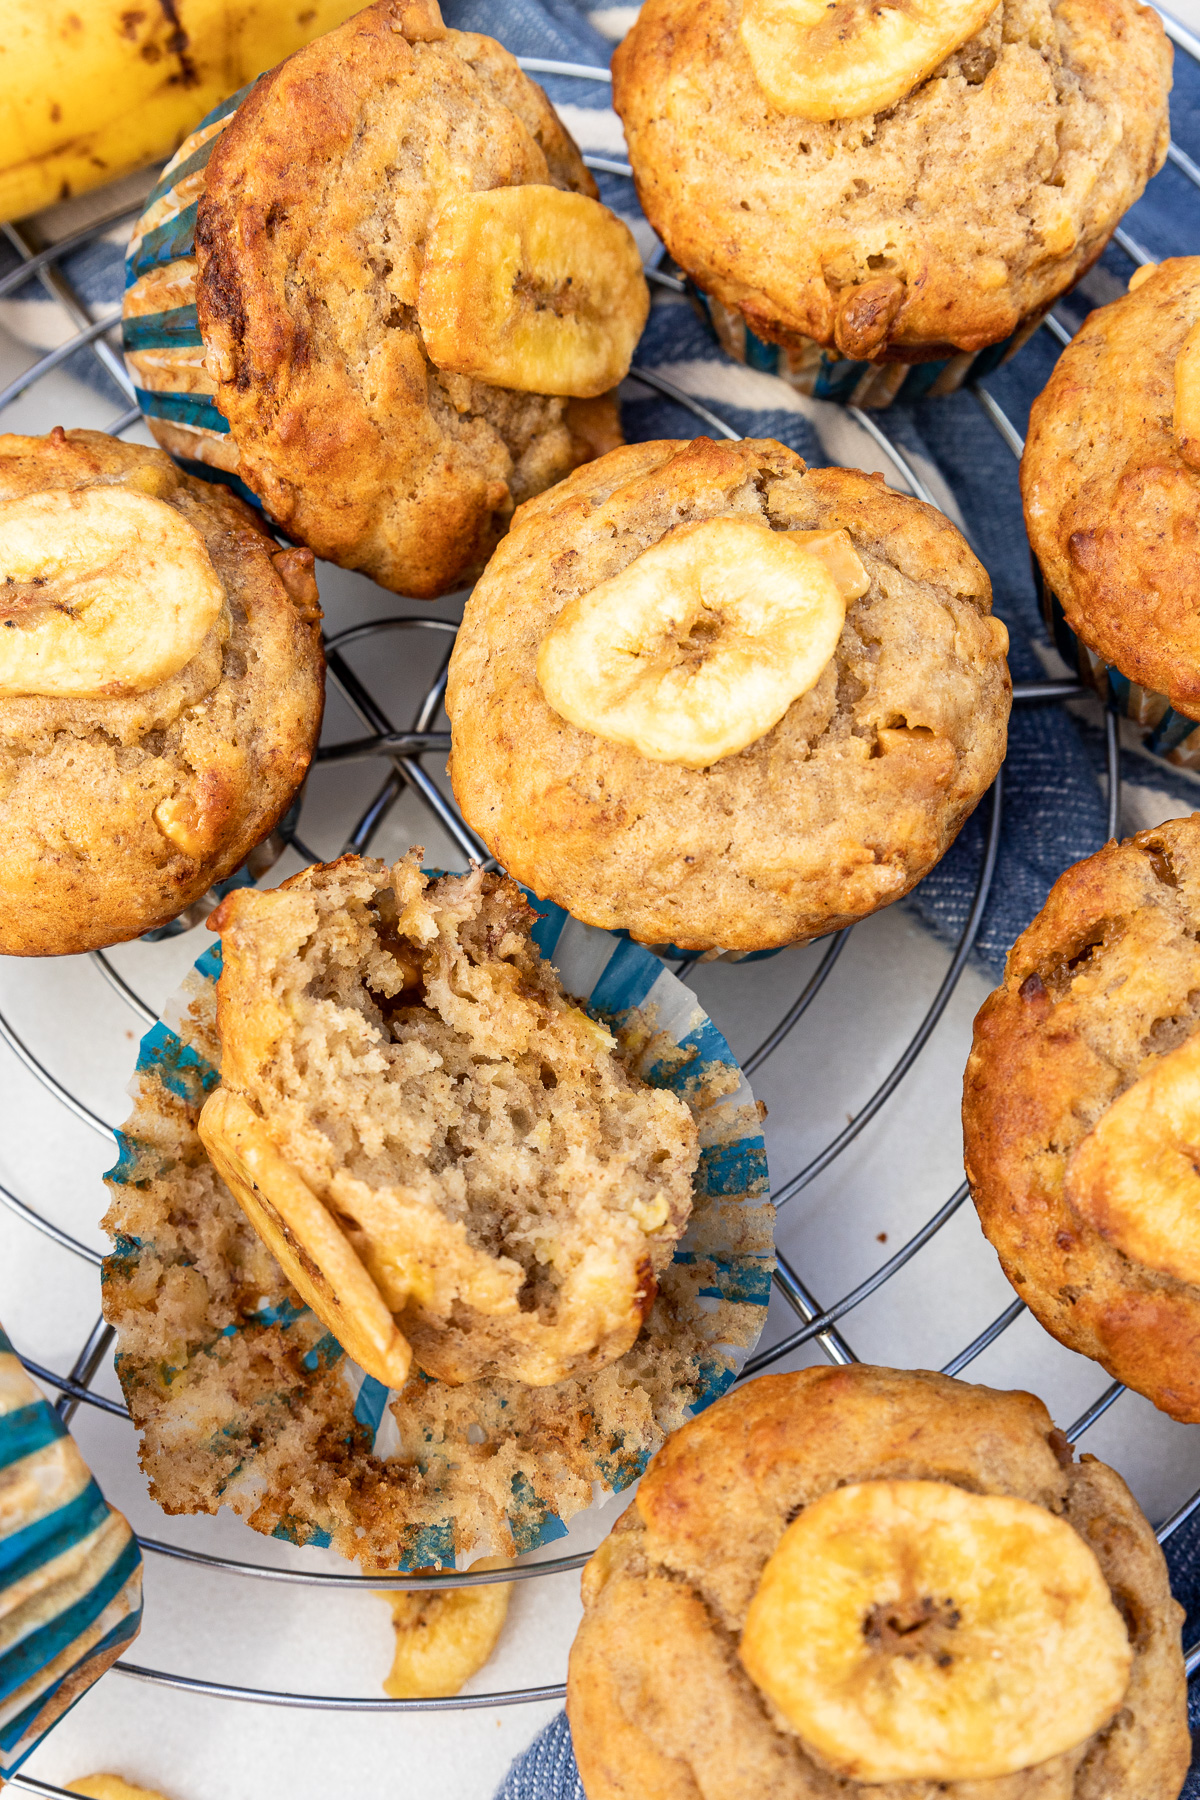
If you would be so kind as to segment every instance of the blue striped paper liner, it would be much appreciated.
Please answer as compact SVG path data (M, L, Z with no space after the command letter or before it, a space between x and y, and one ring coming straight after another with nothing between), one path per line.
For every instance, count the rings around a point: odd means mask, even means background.
M174 262L190 261L195 269L194 243L197 202L180 194L180 186L204 171L222 132L216 131L205 137L212 126L230 120L255 83L250 83L209 112L166 166L133 230L125 263L126 293L143 277ZM212 435L228 436L229 425L217 408L212 394L198 393L192 389L146 388L135 365L128 365L138 404L148 420ZM195 307L193 274L193 301L160 311L123 318L123 340L125 351L201 349L202 341ZM205 479L232 487L240 497L261 510L261 502L239 477L214 465L178 457L185 468ZM150 216L156 221L146 229Z
M0 1655L0 1779L9 1779L56 1722L81 1696L141 1625L141 1552L125 1521L110 1508L79 1457L60 1418L20 1368L12 1344L0 1328L0 1366L6 1398L20 1402L0 1411L0 1480L20 1478L22 1462L42 1471L34 1484L41 1501L0 1534L0 1598L46 1571L45 1586L32 1588L28 1596L5 1621L7 1629ZM50 1566L73 1551L86 1551L87 1543L115 1521L114 1552L81 1594L68 1564L60 1573ZM65 1442L67 1446L46 1469L44 1452ZM21 1621L22 1606L33 1613L27 1624Z
M1139 685L1082 642L1068 622L1061 604L1046 584L1034 558L1034 570L1046 623L1055 647L1083 684L1094 689L1103 700L1111 699L1118 712L1140 726L1146 749L1152 754L1190 769L1200 765L1200 722L1172 708L1167 696ZM1153 723L1146 723L1147 712L1153 715Z
M812 343L810 352L805 356L803 373L797 372L785 348L758 337L735 311L723 306L690 279L686 283L688 295L724 351L753 370L776 375L813 398L880 409L901 399L909 404L927 397L936 388L939 393L955 392L968 377L974 382L993 372L1027 341L1042 317L1024 321L1010 336L971 355L957 351L950 357L909 364L850 359ZM880 377L887 371L895 383L887 386L886 398L881 398Z
M693 1215L673 1259L684 1266L706 1261L712 1277L696 1298L699 1329L726 1301L753 1308L757 1316L750 1343L739 1347L709 1337L710 1353L699 1373L689 1416L703 1410L729 1388L752 1351L766 1320L774 1260L769 1238L753 1253L710 1236L713 1217L721 1221L731 1200L762 1208L770 1189L765 1142L751 1089L726 1041L692 994L652 952L617 934L580 923L555 906L546 906L525 890L539 917L532 934L541 954L555 965L565 989L616 1028L640 1011L652 1035L636 1069L648 1083L680 1093L699 1124L700 1160L694 1180ZM309 1309L286 1303L274 1312L286 1330L302 1319L315 1340L302 1361L313 1371L338 1365L354 1400L354 1417L371 1436L374 1452L385 1459L401 1450L399 1430L388 1404L393 1394L346 1356L337 1340L319 1327ZM169 1091L197 1109L219 1080L219 1071L161 1021L141 1041L137 1071L155 1071ZM567 1529L548 1496L544 1500L527 1487L515 1495L510 1524L519 1553L561 1539ZM399 1566L404 1568L454 1565L453 1520L422 1529ZM134 1182L153 1149L118 1131L119 1160L105 1178L112 1183ZM329 1534L294 1515L276 1527L274 1535L295 1543L325 1548ZM617 1492L639 1477L647 1458L599 1469L602 1485ZM219 942L193 965L203 982L214 984L222 968ZM140 1245L117 1242L113 1254L136 1261ZM185 992L173 1004L184 1018L195 994Z

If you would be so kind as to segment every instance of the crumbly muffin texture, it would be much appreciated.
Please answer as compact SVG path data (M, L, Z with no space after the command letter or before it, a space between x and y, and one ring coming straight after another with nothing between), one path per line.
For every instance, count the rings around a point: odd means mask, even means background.
M187 664L145 692L80 697L0 696L0 954L73 954L122 941L167 923L240 865L286 810L305 776L320 728L323 700L320 612L310 550L279 549L250 509L225 489L186 477L163 451L119 442L95 431L57 429L46 438L0 435L0 501L55 491L119 485L173 507L199 533L226 598L220 616ZM193 848L185 850L155 822L156 807L172 800L186 804L199 823Z
M686 1256L662 1269L654 1301L634 1346L605 1368L542 1388L500 1378L456 1385L413 1371L402 1391L390 1397L373 1444L338 1345L297 1296L208 1161L195 1126L222 1060L213 981L192 975L177 1045L140 1069L131 1087L136 1105L120 1136L121 1160L108 1178L112 1200L104 1225L115 1245L104 1269L103 1304L118 1333L117 1366L154 1498L169 1514L233 1510L264 1534L326 1543L371 1571L452 1564L456 1555L520 1552L537 1542L550 1512L565 1520L592 1504L596 1487L627 1487L671 1430L730 1379L733 1347L750 1345L761 1325L762 1303L713 1296L731 1257L770 1258L772 1217L764 1176L749 1191L699 1197L689 1223ZM634 1067L658 1056L655 1021L635 1014L621 1026L621 1053ZM696 1092L714 1084L717 1071L696 1065Z
M771 440L698 441L646 443L614 451L523 508L468 602L453 655L445 704L453 725L452 781L464 815L511 874L587 923L628 930L636 940L697 949L755 950L807 939L839 927L903 896L944 853L994 776L1004 753L1010 697L1006 630L990 616L989 578L945 516L857 471L807 468L796 454ZM702 771L655 761L569 724L549 707L535 677L539 644L568 601L618 573L677 524L742 515L781 529L845 528L870 578L870 589L850 605L836 652L817 681L767 734Z
M482 567L517 503L551 485L595 452L598 402L584 403L574 430L567 400L505 389L437 370L426 353L416 316L422 245L439 208L461 192L541 183L595 197L595 185L545 97L494 39L445 29L433 0L379 0L260 79L222 136L209 164L196 227L198 317L219 407L239 448L239 471L274 519L321 556L364 572L393 590L427 598L467 584ZM608 401L599 441L612 441L616 405Z
M1171 1598L1165 1562L1150 1527L1118 1475L1089 1456L1078 1461L1041 1403L1030 1394L988 1390L922 1371L903 1372L857 1365L762 1378L727 1396L672 1437L650 1466L634 1501L584 1571L584 1617L571 1654L567 1704L574 1746L588 1800L695 1800L718 1793L726 1800L937 1800L1140 1800L1151 1795L1174 1800L1190 1758L1185 1679L1178 1638L1182 1611ZM1076 1749L1013 1775L978 1781L864 1783L832 1774L817 1761L745 1672L737 1653L742 1626L765 1565L793 1517L823 1494L859 1481L908 1480L948 1482L973 1494L1017 1496L1063 1518L1095 1553L1135 1652L1129 1686L1117 1717Z
M222 934L224 966L217 993L223 1086L249 1100L280 1152L337 1219L375 1281L424 1372L459 1382L505 1375L543 1385L612 1362L632 1345L690 1212L698 1132L684 1100L632 1077L609 1033L569 1000L529 936L536 917L513 882L481 872L429 881L414 850L394 867L354 856L304 871L275 892L231 894L212 923Z
M1110 1373L1180 1421L1200 1422L1200 1288L1127 1257L1070 1206L1064 1186L1071 1155L1107 1108L1146 1071L1200 1029L1200 814L1116 842L1066 872L1054 886L1044 908L1009 953L1004 981L980 1009L965 1078L963 1112L967 1171L981 1222L1016 1290L1058 1340L1100 1362Z
M1167 153L1171 49L1155 13L1133 0L1003 0L984 26L916 89L884 113L822 123L778 113L759 88L739 34L740 0L648 0L614 58L614 105L623 119L642 208L682 267L762 338L788 346L813 340L850 358L922 360L999 343L1065 291L1092 262Z
M1200 475L1181 454L1173 428L1176 358L1200 315L1200 257L1181 257L1164 262L1127 295L1092 313L1064 352L1033 406L1020 474L1028 534L1045 577L1077 635L1131 680L1168 697L1173 708L1200 719L1200 588L1193 543L1200 492Z

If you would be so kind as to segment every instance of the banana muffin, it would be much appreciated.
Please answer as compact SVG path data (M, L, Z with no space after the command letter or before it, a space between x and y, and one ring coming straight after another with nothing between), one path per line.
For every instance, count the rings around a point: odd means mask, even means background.
M808 469L794 452L768 439L719 444L705 438L621 447L524 507L468 602L450 666L446 703L452 726L451 780L463 814L510 874L584 921L693 951L765 949L814 938L899 899L939 860L994 777L1004 754L1010 698L1005 627L992 616L989 577L944 515L854 470Z
M217 993L222 1082L206 1103L197 1128L211 1161L299 1292L361 1366L391 1387L403 1386L413 1355L424 1372L455 1382L501 1377L543 1386L612 1363L633 1345L689 1216L697 1130L684 1101L631 1076L609 1031L570 1001L529 935L536 917L513 882L493 875L425 877L416 851L394 867L353 856L305 870L273 892L234 891L209 923L222 934L223 968Z
M1200 1082L1200 816L1192 814L1107 847L1066 871L1009 955L1003 984L987 999L976 1020L963 1104L966 1167L979 1217L1010 1281L1048 1331L1179 1420L1200 1423Z
M321 725L323 661L312 551L278 548L252 511L222 488L185 476L163 451L125 444L94 431L56 429L45 438L0 435L0 700L0 955L72 954L119 942L166 924L244 862L285 813L306 775Z
M641 205L679 264L720 306L741 317L758 338L799 351L818 345L849 359L908 363L949 358L1004 341L1041 314L1088 268L1167 153L1171 49L1155 12L1130 0L925 0L900 8L867 7L845 0L823 7L786 0L648 0L614 58L614 104L623 120Z
M616 1361L543 1387L497 1377L458 1383L430 1378L414 1364L399 1391L366 1374L303 1298L214 1167L196 1130L201 1113L222 1075L217 1010L220 945L205 953L140 1049L131 1086L134 1108L118 1134L119 1160L106 1177L111 1203L104 1224L113 1245L104 1267L103 1307L118 1337L117 1367L153 1499L170 1514L232 1511L257 1531L298 1544L328 1545L372 1574L460 1565L480 1554L513 1555L553 1541L598 1495L628 1488L669 1432L725 1391L764 1323L771 1282L773 1209L759 1111L718 1032L683 986L630 945L567 926L553 952L581 992L600 994L631 1078L680 1096L696 1123L700 1151L686 1236L657 1278L657 1291L635 1343ZM535 1092L527 1141L530 1162L551 1121ZM531 1289L553 1281L552 1266L543 1261ZM362 1235L344 1214L335 1223L361 1245ZM497 1082L509 1090L514 1076L497 1060ZM361 1041L367 1021L358 1013L348 1021ZM429 1041L449 1040L428 1017ZM544 1234L533 1260L551 1247Z
M546 98L494 39L444 28L435 0L379 0L266 75L228 118L212 118L182 150L133 235L125 313L130 361L160 442L183 456L211 460L246 484L281 528L325 557L403 593L429 598L468 583L485 562L517 503L549 486L601 448L622 441L613 391L626 372L650 302L630 230L596 199L596 186ZM194 204L194 257L187 225Z
M1087 651L1139 688L1137 712L1144 723L1160 728L1168 706L1191 721L1200 720L1200 580L1195 553L1195 523L1200 503L1200 257L1181 257L1137 271L1127 295L1093 312L1062 354L1046 387L1034 402L1020 470L1027 532L1049 592L1060 605L1067 624ZM1085 674L1094 659L1079 659Z
M1180 1620L1156 1537L1117 1473L1089 1456L1079 1459L1035 1396L968 1385L934 1373L854 1366L759 1378L684 1426L654 1458L633 1502L583 1571L584 1614L570 1657L566 1710L587 1800L683 1800L718 1793L726 1800L934 1800L1176 1800L1191 1758Z

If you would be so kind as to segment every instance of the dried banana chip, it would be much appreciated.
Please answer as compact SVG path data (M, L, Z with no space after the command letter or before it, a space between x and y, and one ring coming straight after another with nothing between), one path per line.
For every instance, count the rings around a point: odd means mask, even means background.
M1067 1167L1066 1195L1073 1210L1133 1262L1186 1282L1200 1282L1200 1037L1198 1033L1164 1056L1113 1102L1077 1147Z
M190 661L221 615L225 595L199 532L175 509L156 497L117 486L43 492L0 502L0 668L0 694L81 697L142 693L166 680Z
M743 1629L739 1656L754 1682L779 1706L799 1735L837 1774L865 1783L987 1780L1032 1767L1081 1744L1112 1717L1125 1697L1132 1661L1131 1645L1095 1555L1067 1522L1023 1498L978 1495L941 1481L870 1481L833 1490L806 1507L789 1526L764 1570Z
M344 1350L369 1374L390 1387L403 1387L411 1365L411 1352L377 1286L328 1210L276 1148L264 1125L242 1097L220 1087L206 1101L196 1128L212 1165L282 1267L289 1281L332 1331Z
M502 1582L467 1588L434 1591L427 1596L415 1593L380 1592L392 1608L396 1637L393 1668L384 1684L385 1694L396 1699L453 1696L485 1664L495 1647L507 1613L512 1583ZM487 1556L470 1565L473 1571L507 1568L508 1559Z
M830 0L745 0L739 30L758 84L778 111L817 121L857 117L887 109L907 95L982 27L996 7L995 0Z
M66 1793L82 1796L87 1800L166 1800L162 1793L129 1782L122 1777L111 1773L98 1773L80 1778L68 1784Z
M438 367L494 385L548 395L596 397L617 385L626 374L650 306L637 246L628 228L599 201L544 185L531 184L466 194L449 203L436 218L425 247L418 302L418 320L429 356Z
M846 599L825 557L796 539L800 534L777 532L750 518L727 517L677 528L634 560L621 573L568 603L539 647L537 677L550 706L573 725L653 759L701 769L745 748L773 728L795 699L813 687L832 656L845 621Z

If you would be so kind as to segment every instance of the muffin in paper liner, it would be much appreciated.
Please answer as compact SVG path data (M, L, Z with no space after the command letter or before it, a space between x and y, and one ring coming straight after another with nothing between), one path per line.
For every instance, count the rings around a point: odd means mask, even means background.
M201 1106L218 1079L214 989L222 962L219 943L199 959L169 1015L143 1038L132 1088L136 1108L118 1138L121 1157L106 1177L113 1199L105 1224L115 1245L104 1267L104 1311L118 1331L117 1371L137 1428L152 1494L168 1512L211 1512L228 1505L265 1534L340 1551L370 1570L448 1568L486 1552L521 1554L561 1538L572 1515L635 1481L667 1434L730 1387L765 1324L773 1264L773 1211L758 1107L724 1039L690 993L646 948L540 906L534 940L571 992L614 1029L643 1080L679 1092L699 1120L701 1150L692 1215L641 1335L630 1352L596 1374L536 1390L511 1381L449 1385L416 1371L399 1393L363 1373L297 1297L208 1163L194 1128Z
M0 1782L10 1779L55 1723L87 1692L137 1636L142 1620L142 1561L139 1546L124 1516L109 1506L58 1415L26 1373L9 1339L0 1328L0 1535Z
M1054 645L1080 681L1141 729L1146 749L1180 769L1200 771L1200 722L1172 707L1167 696L1131 680L1087 645L1068 623L1062 605L1045 580L1036 557L1031 557L1035 582L1045 624Z
M890 360L875 362L848 359L807 339L801 348L780 346L757 337L740 314L688 280L687 290L695 308L710 326L721 347L735 360L753 369L780 376L797 391L809 397L841 402L873 410L885 409L900 398L907 402L954 393L968 380L980 380L1018 352L1041 325L1049 308L1023 321L1007 339L975 352L959 352L948 358L917 362Z

